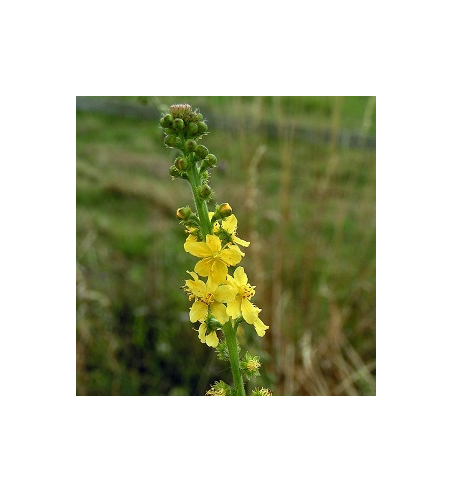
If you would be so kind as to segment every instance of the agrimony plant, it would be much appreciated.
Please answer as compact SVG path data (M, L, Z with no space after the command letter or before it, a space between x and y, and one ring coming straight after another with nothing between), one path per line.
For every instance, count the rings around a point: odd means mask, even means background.
M259 376L260 358L247 353L241 358L236 334L238 326L242 323L253 326L258 336L263 337L268 328L259 317L261 310L250 301L255 294L255 286L251 286L243 267L238 266L245 254L241 248L247 248L250 243L238 237L237 232L238 222L229 203L216 204L210 212L208 206L212 202L213 192L209 184L210 170L216 167L217 159L200 141L208 132L208 127L201 113L187 104L178 104L170 107L159 121L164 133L164 143L169 148L178 149L180 155L175 160L169 171L173 179L178 178L187 180L192 190L195 210L187 205L178 209L175 215L185 227L187 235L184 245L184 251L200 259L188 273L191 278L186 280L183 288L192 304L189 312L190 322L199 324L197 330L200 341L216 349L219 359L230 363L233 380L233 387L220 380L215 382L206 394L212 396L246 396L243 379ZM270 390L263 388L254 388L251 396L272 396Z

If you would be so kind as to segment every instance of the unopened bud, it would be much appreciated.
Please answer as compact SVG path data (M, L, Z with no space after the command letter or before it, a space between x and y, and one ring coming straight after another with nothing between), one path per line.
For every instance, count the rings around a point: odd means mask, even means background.
M176 214L177 218L181 220L185 220L189 218L192 213L191 208L189 207L182 207L178 209L177 208Z
M177 166L172 165L169 169L169 174L173 177L181 177L179 170L175 167Z
M209 153L208 149L204 146L203 145L199 145L196 150L196 155L200 157L201 158L205 158Z
M196 134L198 131L198 126L196 123L192 122L191 121L188 125L187 130L187 134L190 135L196 135Z
M198 133L201 134L206 133L208 129L208 128L207 124L202 121L199 121L197 127L198 125Z
M175 147L177 142L177 139L175 135L167 135L164 139L164 143L169 147Z
M187 170L188 166L188 164L185 158L181 157L178 157L174 162L175 167L180 171L184 171Z
M208 316L205 322L206 324L206 334L212 333L211 332L221 328L223 326L222 325L217 319L212 316Z
M195 141L196 140L188 140L186 143L186 149L190 152L196 151L198 145L197 144Z
M231 206L227 203L222 203L218 208L218 212L221 218L225 218L230 216L232 214L232 210Z
M199 192L200 197L206 200L210 199L212 195L212 189L206 184L204 184L200 187Z
M175 130L182 130L184 127L184 122L182 119L178 118L177 118L173 120L173 125L172 125Z
M174 120L172 115L170 114L166 114L160 121L161 125L166 128L170 127Z
M205 160L209 165L209 167L212 167L216 165L217 161L217 160L216 156L212 154L208 154L205 158Z

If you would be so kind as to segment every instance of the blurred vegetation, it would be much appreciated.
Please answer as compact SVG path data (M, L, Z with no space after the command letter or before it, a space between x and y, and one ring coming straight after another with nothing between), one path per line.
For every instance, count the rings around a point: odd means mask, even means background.
M175 155L163 145L158 123L159 113L172 104L186 102L199 108L208 121L210 133L203 142L219 159L218 168L213 170L211 184L218 202L229 201L239 221L239 237L252 241L243 262L252 285L257 285L255 303L262 308L261 318L271 328L264 338L258 338L252 329L240 332L244 349L261 356L264 363L259 380L249 382L248 394L256 384L270 387L276 395L374 395L376 391L375 244L375 160L376 110L374 97L141 97L77 98L77 395L202 395L217 379L232 380L228 365L217 360L213 350L200 343L188 318L189 301L179 288L197 260L183 251L184 233L175 216L175 209L192 203L188 184L181 180L172 181L167 171Z

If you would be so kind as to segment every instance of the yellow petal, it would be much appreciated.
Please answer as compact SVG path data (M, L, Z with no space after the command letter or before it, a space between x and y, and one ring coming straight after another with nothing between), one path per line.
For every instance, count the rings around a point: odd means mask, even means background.
M211 258L205 258L201 260L196 264L194 269L196 273L200 275L205 277L209 275L211 271L213 264L215 260L214 259L210 257Z
M220 285L214 292L214 300L219 302L222 303L226 303L230 302L235 299L235 298L237 294L237 290L232 287L228 285Z
M223 326L229 319L229 317L227 314L225 305L218 302L215 302L211 304L210 308L213 315Z
M234 278L239 286L246 286L248 282L248 278L242 266L235 268L234 274Z
M239 297L234 300L228 303L227 308L226 310L228 315L232 317L234 319L238 318L241 314L241 298Z
M237 246L233 245L232 245L222 250L219 256L228 266L233 265L235 265L241 261L242 257L244 255Z
M217 347L219 340L215 331L214 331L205 337L206 342L205 342L208 346L213 347Z
M227 267L225 263L221 261L217 260L213 260L212 265L210 269L209 276L213 282L217 284L221 284L226 282L227 272ZM196 268L195 266L195 270L196 272Z
M191 234L189 234L185 242L185 244L193 242L197 242L197 240L196 236L195 236ZM185 246L184 244L184 248L185 250Z
M216 291L218 287L218 283L213 282L213 280L209 276L207 280L206 283L206 292L214 294Z
M188 271L186 271L194 280L198 280L198 275L196 273Z
M198 337L201 341L202 343L206 343L206 339L205 335L207 328L205 323L202 323L199 328L198 333Z
M217 236L208 234L206 237L206 243L209 248L211 252L211 255L216 254L221 250L221 242L219 238Z
M252 324L256 323L255 322L258 318L259 309L251 303L248 299L244 298L242 299L241 308L243 317L247 323Z
M234 289L238 290L240 286L237 284L236 280L232 276L228 274L227 277L227 284L234 288Z
M207 313L208 309L206 304L202 302L198 301L195 301L190 309L190 320L191 322L200 321L200 322L204 321L207 315Z
M242 246L247 247L251 244L249 243L251 242L243 240L234 235L233 236L233 242Z
M206 294L206 285L203 281L199 280L187 280L185 283L186 285L195 296L200 298L204 298Z
M191 241L189 242L185 241L184 246L185 251L197 257L205 258L208 257L212 256L212 253L210 248L206 243L202 242L195 242Z
M222 227L230 234L234 233L236 231L237 227L237 220L236 216L233 214L228 217L222 221Z
M270 327L266 325L258 318L254 323L254 325L256 332L258 336L262 337L265 335L265 331Z

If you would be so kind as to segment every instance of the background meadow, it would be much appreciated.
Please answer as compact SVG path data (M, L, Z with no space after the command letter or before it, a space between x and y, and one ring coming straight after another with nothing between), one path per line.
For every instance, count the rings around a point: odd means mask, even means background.
M167 171L176 154L164 147L158 121L162 111L172 104L186 102L200 109L209 124L210 133L202 142L220 161L212 172L211 185L215 193L214 201L230 203L239 221L238 237L252 241L242 262L256 291L255 303L262 308L261 319L271 327L264 338L259 338L250 326L240 331L242 349L262 356L262 377L250 382L248 390L258 385L270 387L276 395L374 395L376 391L376 285L375 221L376 97L157 97L77 97L77 395L203 395L215 380L232 381L228 365L217 360L213 349L201 344L188 318L189 301L180 287L197 260L183 251L185 234L174 213L178 207L192 204L188 182L172 180Z

